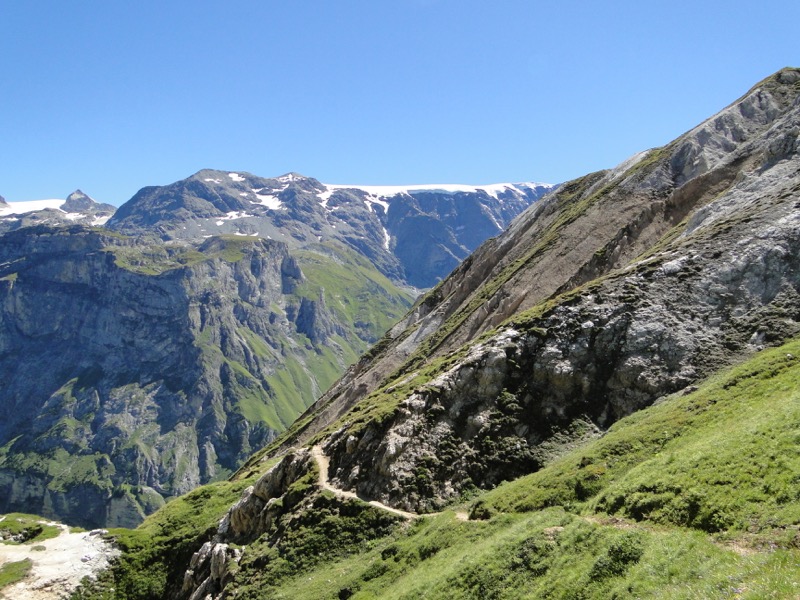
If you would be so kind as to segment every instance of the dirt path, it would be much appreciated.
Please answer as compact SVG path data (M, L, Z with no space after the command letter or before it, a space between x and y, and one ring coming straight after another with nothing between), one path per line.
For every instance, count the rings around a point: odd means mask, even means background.
M0 598L7 600L55 600L67 597L78 585L83 577L96 575L99 571L108 566L109 559L119 553L96 532L69 533L68 526L54 523L47 523L60 527L62 531L58 537L42 541L19 545L0 544L0 566L6 563L22 561L28 557L33 562L32 569L24 580L0 590Z
M323 489L332 492L338 496L344 498L358 499L373 506L405 518L411 520L417 519L422 517L435 516L443 513L431 513L421 514L404 511L388 506L380 502L373 500L372 501L359 497L356 493L335 487L330 484L328 475L329 467L329 459L323 452L321 447L317 445L311 449L311 454L317 464L319 471L318 485ZM466 512L456 512L456 518L462 521L468 521L468 516Z

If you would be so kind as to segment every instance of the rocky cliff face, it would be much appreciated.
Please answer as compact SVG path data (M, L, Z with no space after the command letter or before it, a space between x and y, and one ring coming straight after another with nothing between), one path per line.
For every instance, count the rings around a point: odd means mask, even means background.
M698 381L720 367L767 344L777 343L798 332L800 181L800 71L789 68L762 82L737 102L667 146L638 155L617 168L568 183L524 213L503 235L487 242L416 306L408 318L311 408L285 441L294 445L327 428L326 451L330 454L332 471L341 486L400 507L428 511L475 486L486 487L537 469L572 440L599 433L619 418Z
M286 242L292 248L322 241L335 240L344 243L366 257L390 278L418 287L429 287L445 276L482 241L501 232L513 218L554 186L546 184L504 184L480 187L461 186L369 187L332 186L294 173L275 178L261 178L250 174L203 170L189 178L167 186L144 188L118 210L107 225L114 230L130 234L154 232L163 239L197 239L210 234L227 233L255 234Z
M296 259L281 242L243 237L211 237L199 246L150 244L77 226L70 228L29 227L0 236L0 377L4 381L0 413L0 512L22 509L89 525L134 525L168 498L233 471L244 458L284 429L393 318L407 307L407 299L359 259L334 246ZM368 326L359 323L362 314L327 305L336 291L314 279L319 270L336 275L346 270L353 293L365 288L376 292L372 309L385 315ZM301 265L307 263L311 278L304 276Z
M355 500L347 507L346 492L418 513L432 511L476 491L536 471L567 449L603 434L617 420L677 392L689 393L707 375L800 333L800 69L785 69L757 85L741 99L667 146L637 155L613 170L591 174L560 187L517 219L504 234L485 243L427 296L273 445L246 463L237 476L256 478L187 565L182 589L171 595L186 598L256 597L269 583L258 579L265 568L274 573L304 557L289 552L320 547L307 524L330 519L317 532L346 540L344 518L371 505ZM309 444L321 446L329 461L330 482L319 483ZM565 484L579 502L590 497L578 477ZM422 562L441 549L434 543L420 547L415 559ZM380 560L390 562L404 542L388 544ZM557 536L563 525L545 529L546 535ZM380 576L381 571L369 569L361 580ZM624 459L624 447L606 463ZM348 597L354 590L340 587L339 597ZM277 459L265 474L263 460ZM427 532L432 542L438 530L435 524ZM336 581L325 590L335 595Z

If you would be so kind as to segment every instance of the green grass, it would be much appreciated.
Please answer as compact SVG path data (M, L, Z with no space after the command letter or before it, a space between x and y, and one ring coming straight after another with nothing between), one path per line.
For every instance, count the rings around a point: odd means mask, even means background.
M6 563L0 566L0 590L8 586L18 582L24 579L30 571L32 567L32 563L31 559L25 559L21 561Z
M185 245L163 245L159 244L127 246L109 246L103 249L113 254L116 266L120 268L144 275L156 276L171 270L192 266L210 260L219 259L232 263L244 259L247 248L259 240L256 238L225 235L211 238L204 243L200 250Z
M50 520L39 516L21 513L9 513L0 523L0 536L7 539L3 543L7 544L26 543L34 543L57 537L61 531L57 526L46 524ZM21 536L21 542L15 542L7 541L10 536Z
M709 532L745 533L754 537L765 534L773 542L789 543L787 539L800 533L800 367L800 341L794 341L779 348L764 351L746 363L714 377L692 394L674 397L618 422L604 437L535 474L519 479L487 494L484 501L496 511L524 511L559 505L583 511L607 512L638 520L689 527Z
M357 330L360 340L349 340L355 352L360 354L376 341L410 308L412 301L411 297L392 283L372 266L366 258L338 244L329 243L320 245L314 249L297 251L296 257L306 280L300 284L295 292L299 296L304 296L313 300L323 295L327 307L335 314L337 321L350 324Z
M458 522L450 512L419 520L406 529L401 528L355 553L319 564L296 575L288 574L252 591L269 589L272 598L412 599L417 598L797 598L800 591L800 358L800 340L759 354L746 363L715 376L691 394L673 396L616 424L604 437L590 443L539 472L502 485L478 497L472 509L485 520Z
M237 599L269 598L303 600L350 598L357 600L576 598L792 598L796 592L800 565L797 552L781 550L744 556L722 546L702 534L684 530L629 528L592 522L556 507L535 513L499 515L489 521L461 522L451 512L419 520L407 527L397 527L388 535L365 541L350 552L313 554L304 544L281 550L288 558L298 551L305 561L314 556L321 558L296 569L281 560L280 551L255 550L249 562L243 561L237 573ZM264 565L255 555L269 556Z
M800 596L800 363L800 339L759 355L708 380L691 394L676 395L618 422L604 435L536 472L479 495L470 505L474 520L460 521L452 510L406 523L357 501L340 501L328 493L315 493L313 470L293 485L287 505L304 507L260 538L247 543L243 558L233 574L239 600L262 598L321 599L539 599L729 598L734 599L795 598ZM170 598L166 580L180 576L177 556L188 557L213 530L216 520L244 482L236 488L203 488L168 505L135 531L117 535L125 552L116 573L117 598ZM173 572L157 562L169 558Z

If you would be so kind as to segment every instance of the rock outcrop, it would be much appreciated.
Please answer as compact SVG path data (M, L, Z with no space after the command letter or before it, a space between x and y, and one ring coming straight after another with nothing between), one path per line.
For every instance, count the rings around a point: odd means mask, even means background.
M312 499L307 496L307 488L301 487L293 491L291 486L313 471L313 463L308 450L299 450L287 454L281 461L258 479L255 484L245 489L240 499L227 513L221 521L214 537L203 545L192 557L183 579L182 596L195 600L216 597L231 581L231 575L242 556L242 551L230 544L240 544L252 541L263 535L270 535L276 539L286 526L280 519L299 509L298 504L303 502L307 510Z
M73 214L78 213L86 215L111 217L116 210L115 206L104 203L99 203L78 189L67 197L66 201L60 207L61 210Z

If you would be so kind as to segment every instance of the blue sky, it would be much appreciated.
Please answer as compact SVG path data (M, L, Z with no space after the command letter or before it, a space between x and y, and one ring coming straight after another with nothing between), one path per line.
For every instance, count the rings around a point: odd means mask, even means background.
M331 183L390 184L532 181L559 182L614 165L637 151L666 143L745 93L753 84L784 66L800 66L800 2L639 2L537 2L533 0L431 0L159 1L84 0L80 2L0 0L0 194L10 201L64 197L78 187L98 200L120 205L143 186L168 184L204 168L247 171L267 177L294 171Z

